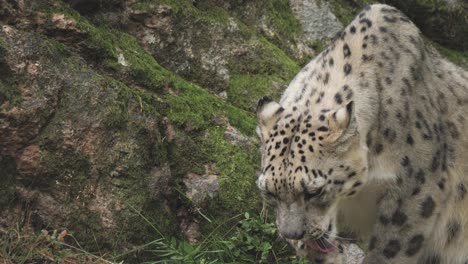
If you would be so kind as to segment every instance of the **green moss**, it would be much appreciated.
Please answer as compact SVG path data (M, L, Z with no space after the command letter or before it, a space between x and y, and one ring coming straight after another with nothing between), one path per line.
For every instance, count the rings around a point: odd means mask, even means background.
M268 16L269 24L274 28L277 33L273 36L264 35L271 41L278 46L284 50L288 51L290 49L290 45L296 43L296 39L299 37L302 32L301 25L292 12L288 0L270 0L266 2L266 8Z
M318 53L322 52L329 44L330 41L326 39L316 40L312 45L312 48Z
M189 126L195 129L205 129L212 122L213 118L221 114L221 112L224 108L224 104L221 100L216 98L205 90L197 86L181 81L176 81L175 85L178 89L176 94L167 94L164 101L168 104L167 114L171 121L178 125L186 127Z
M329 2L332 12L344 26L348 25L354 18L357 13L361 8L361 6L355 4L350 1L344 0L331 0L327 2Z
M49 149L49 151L43 151L42 159L41 162L48 171L47 176L41 179L41 181L36 180L35 184L39 186L45 186L52 184L54 188L57 180L64 188L68 187L70 189L65 193L69 194L66 198L71 202L75 199L84 188L84 186L87 182L91 164L90 163L89 158L80 153L72 152L64 152L54 149ZM47 149L45 147L40 149Z
M257 123L256 124L256 119L253 113L245 111L241 109L232 106L228 106L227 109L227 114L229 121L230 124L235 127L241 132L245 135L251 136L255 134L255 130Z
M284 84L284 81L278 77L265 75L240 75L239 74L231 76L229 85L228 96L228 101L235 106L251 112L255 109L256 102L263 96L268 95L274 95L275 97L279 97L280 90L273 91L274 82L280 84Z
M0 171L0 186L2 186L0 189L0 209L4 208L9 205L14 198L15 190L15 180L18 175L16 168L15 161L12 157L8 156L4 156L0 155L0 168L2 168Z
M171 7L171 13L188 15L195 16L200 22L218 24L227 24L229 21L229 16L226 10L223 9L212 4L208 4L204 2L200 2L195 5L190 1L168 0L146 0L136 3L131 6L133 9L138 10L150 12L154 12L157 7L161 5L165 5Z
M215 164L220 173L219 182L219 188L218 206L225 208L221 211L228 212L232 215L243 212L260 208L261 204L261 200L255 185L256 175L260 162L256 147L252 146L248 151L242 146L234 145L226 141L224 137L225 128L214 128L209 130L208 137L203 141L204 147L207 151L207 155Z
M9 102L9 106L10 108L18 105L22 101L20 91L16 85L14 79L13 74L5 61L5 57L7 54L7 45L4 39L0 37L0 105L6 102Z
M450 49L462 51L468 51L468 11L463 5L461 1L458 7L453 7L449 6L448 1L442 0L416 0L412 1L400 0L387 0L386 3L396 7L406 14L421 30L421 31L433 41Z
M291 79L300 69L296 62L286 55L285 52L264 38L259 38L254 50L244 58L241 60L235 59L231 59L229 63L229 68L233 73L246 74L274 75L285 80Z
M439 52L440 53L445 57L451 61L456 64L464 67L468 69L468 51L463 52L450 49L443 47L440 45L434 44L434 45Z
M8 81L3 81L5 80L0 79L0 105L1 105L6 102L9 102L9 108L11 108L20 104L22 100L21 95L21 93L17 86L13 84ZM1 111L0 112L3 112L3 108Z

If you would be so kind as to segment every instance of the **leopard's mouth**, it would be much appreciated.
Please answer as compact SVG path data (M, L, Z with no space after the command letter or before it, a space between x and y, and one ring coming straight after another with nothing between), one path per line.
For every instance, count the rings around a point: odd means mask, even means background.
M336 248L336 243L335 241L329 242L329 240L324 236L314 240L305 240L304 242L310 250L311 249L316 250L324 254L327 254L333 252Z

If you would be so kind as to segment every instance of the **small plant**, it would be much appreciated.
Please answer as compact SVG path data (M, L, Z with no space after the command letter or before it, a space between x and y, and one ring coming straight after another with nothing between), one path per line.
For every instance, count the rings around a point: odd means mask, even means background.
M276 227L271 223L266 223L258 217L250 217L250 213L245 213L245 218L239 222L239 226L230 238L230 239L224 242L234 257L240 257L243 255L250 255L255 256L255 260L263 263L267 261L273 250L273 242L278 238Z
M145 250L154 253L158 259L149 263L186 263L190 264L201 263L205 264L220 263L289 263L300 264L305 262L294 257L287 244L278 239L277 229L274 224L266 221L259 216L252 216L248 213L245 213L243 218L232 225L225 223L219 225L199 244L193 245L183 240L179 240L175 238L165 238L156 228L156 231L163 237L140 247L139 250ZM239 215L233 218L236 218L243 215Z
M7 230L0 228L0 262L5 264L22 263L76 263L111 264L111 262L84 250L80 248L78 243L73 236L65 229L56 229L51 231L43 230L39 233L35 233L31 230L27 228L23 229L18 226ZM75 242L77 246L71 245L75 243L66 243L66 239Z

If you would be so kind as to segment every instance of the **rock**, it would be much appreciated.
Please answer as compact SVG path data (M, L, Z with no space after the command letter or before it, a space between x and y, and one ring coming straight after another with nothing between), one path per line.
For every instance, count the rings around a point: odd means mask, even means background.
M39 146L37 145L30 145L24 149L18 158L16 162L18 171L23 174L26 175L32 175L36 174L41 171L42 171L41 164L41 151Z
M209 201L207 200L216 196L219 188L218 179L218 175L205 175L201 176L194 173L189 173L184 179L183 181L187 189L186 192L187 197L191 200L194 206L199 207L203 207Z
M349 243L351 244L343 244L345 257L346 257L346 264L361 264L365 256L364 251L357 245L353 243Z
M229 141L231 144L235 145L239 145L243 146L247 149L249 149L251 146L251 140L238 131L235 127L228 125L224 134L225 139Z
M226 91L223 91L217 95L224 100L227 100L228 99L228 95Z
M300 22L304 31L304 35L308 40L315 41L332 37L343 29L343 26L331 11L327 1L309 0L290 0L290 5L294 13Z
M169 195L171 192L169 184L171 180L171 172L170 168L168 164L164 164L164 165L160 167L153 167L150 173L150 182L149 187L152 198L152 199L156 200L162 196L160 195Z
M226 117L222 116L218 115L220 116L215 116L212 120L213 124L217 126L224 126L228 125L228 119Z
M75 20L71 18L67 17L66 18L64 14L53 14L52 17L52 21L54 25L57 29L74 31L79 32L81 31L77 28L77 24Z

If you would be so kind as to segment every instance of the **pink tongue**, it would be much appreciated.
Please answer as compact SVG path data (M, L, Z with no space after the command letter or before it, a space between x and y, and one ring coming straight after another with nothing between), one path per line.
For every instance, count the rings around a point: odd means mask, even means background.
M319 251L322 253L327 254L331 252L336 248L336 244L334 240L332 243L327 243L327 247L326 248L322 248L318 243L317 240L310 240L305 243L311 248Z

